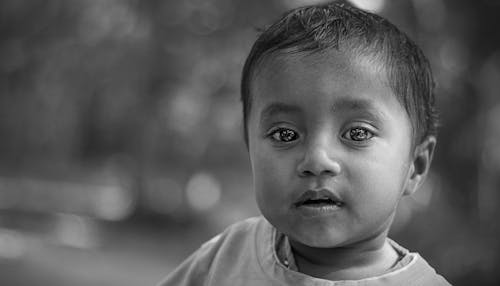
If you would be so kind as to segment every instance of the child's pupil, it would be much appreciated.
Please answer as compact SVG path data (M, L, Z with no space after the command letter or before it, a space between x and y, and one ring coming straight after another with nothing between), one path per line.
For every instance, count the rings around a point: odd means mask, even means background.
M291 141L293 140L295 136L295 132L291 130L285 129L286 130L281 130L280 135L281 139L286 142Z
M359 141L366 140L368 136L366 130L359 128L355 128L350 130L350 137L354 140Z

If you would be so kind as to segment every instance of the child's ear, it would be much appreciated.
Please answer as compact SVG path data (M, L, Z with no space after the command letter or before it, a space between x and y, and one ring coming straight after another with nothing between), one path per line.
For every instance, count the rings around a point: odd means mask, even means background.
M424 181L426 177L430 167L433 156L436 143L436 136L428 136L420 144L415 147L409 172L409 178L406 187L405 187L403 195L410 195L414 193L420 186Z

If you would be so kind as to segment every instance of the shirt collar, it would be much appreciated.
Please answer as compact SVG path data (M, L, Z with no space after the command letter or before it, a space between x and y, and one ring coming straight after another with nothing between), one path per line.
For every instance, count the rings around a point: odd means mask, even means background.
M286 268L295 271L299 272L294 256L288 237L276 230L274 245L274 249L279 263L283 265ZM388 241L390 244L396 251L399 255L399 260L390 268L383 274L395 271L407 265L412 261L413 257L409 255L409 251L398 244L394 241L388 238Z
M285 267L291 270L298 271L298 267L297 267L291 247L287 236L277 231L276 230L275 243L275 249L277 257L280 263Z

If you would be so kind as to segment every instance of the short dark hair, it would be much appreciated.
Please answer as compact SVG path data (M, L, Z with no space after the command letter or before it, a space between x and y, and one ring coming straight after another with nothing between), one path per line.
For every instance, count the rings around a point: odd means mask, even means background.
M308 6L297 8L286 13L276 22L263 31L254 44L247 58L243 69L241 85L241 99L243 106L243 119L245 141L248 145L248 117L252 106L251 89L251 83L256 70L265 57L276 52L300 52L315 53L330 49L349 51L355 55L367 54L380 58L387 72L388 83L399 101L406 110L411 121L413 132L414 144L420 142L430 135L437 135L437 114L434 101L434 82L429 62L421 50L408 36L387 20L375 14L357 8L344 1L337 1L326 4Z

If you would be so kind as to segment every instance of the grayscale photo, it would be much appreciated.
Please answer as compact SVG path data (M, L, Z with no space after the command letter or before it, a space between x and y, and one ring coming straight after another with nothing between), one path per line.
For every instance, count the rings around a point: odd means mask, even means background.
M500 2L489 0L254 0L4 0L0 2L0 285L13 286L43 285L156 286L395 286L498 285L500 278L500 70Z

